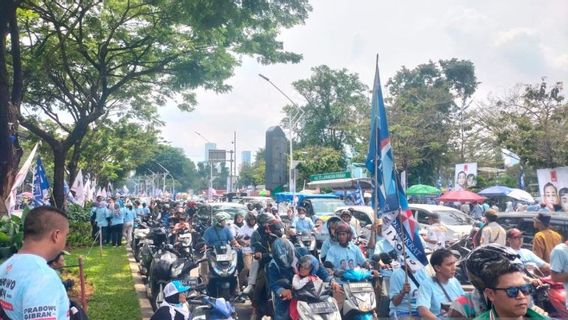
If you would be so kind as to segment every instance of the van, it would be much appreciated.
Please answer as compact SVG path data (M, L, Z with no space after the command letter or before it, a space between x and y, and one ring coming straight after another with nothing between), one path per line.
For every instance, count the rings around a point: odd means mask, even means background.
M501 212L496 215L498 216L497 221L504 229L508 230L512 228L517 228L523 232L523 248L532 249L533 238L537 231L534 227L533 220L538 214L538 212ZM550 228L561 234L561 235L565 241L568 236L568 214L560 212L550 212L551 219L550 224Z

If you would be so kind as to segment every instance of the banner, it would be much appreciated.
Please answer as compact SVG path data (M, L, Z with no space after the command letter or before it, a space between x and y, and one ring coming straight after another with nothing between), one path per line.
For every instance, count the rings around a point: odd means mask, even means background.
M466 163L462 164L455 164L455 171L454 186L453 191L467 190L468 189L476 186L477 172L477 163Z
M559 211L568 212L568 167L560 167L552 169L537 169L537 175L541 199L540 201L546 205L546 208L551 211Z
M36 162L36 166L34 171L33 186L33 196L36 206L47 205L49 204L48 197L49 189L49 183L40 157L39 156Z
M378 64L377 62L372 100L371 123L368 155L366 159L366 166L373 178L373 205L379 209L377 213L383 220L382 235L393 245L402 261L407 263L412 270L418 270L429 264L426 256L418 229L418 224L408 207L406 196L396 172L393 152L390 140L386 110L384 104L379 74Z
M23 165L20 169L17 174L9 196L7 200L8 210L9 214L11 214L15 207L16 203L16 197L17 189L24 181L29 171L36 153L38 146L37 142Z

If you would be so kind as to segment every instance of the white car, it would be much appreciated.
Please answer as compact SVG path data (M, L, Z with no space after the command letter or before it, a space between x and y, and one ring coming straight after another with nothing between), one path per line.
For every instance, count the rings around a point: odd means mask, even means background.
M409 208L413 213L414 217L420 225L421 229L425 230L425 227L428 226L428 217L434 213L436 213L440 216L440 220L449 230L448 240L453 241L457 240L466 235L470 234L474 221L471 217L459 210L449 207L436 205L418 204L409 204Z

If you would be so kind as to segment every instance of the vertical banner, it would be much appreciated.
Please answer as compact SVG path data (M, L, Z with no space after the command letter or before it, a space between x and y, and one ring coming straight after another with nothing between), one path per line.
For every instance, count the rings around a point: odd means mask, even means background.
M48 199L49 188L49 184L41 158L37 157L36 166L34 171L33 184L33 196L36 206L47 205L49 204Z
M456 164L455 166L454 191L466 190L472 187L476 187L477 171L477 163L465 163L463 164Z
M568 212L568 167L557 167L559 168L547 169L537 169L537 175L541 199L541 203L545 204L547 209L551 211L559 211Z

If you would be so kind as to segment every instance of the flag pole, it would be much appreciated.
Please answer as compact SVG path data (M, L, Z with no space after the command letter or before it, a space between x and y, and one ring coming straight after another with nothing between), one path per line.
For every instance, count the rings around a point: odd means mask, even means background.
M408 273L409 275L408 265L406 262L406 249L404 229L403 222L401 216L402 212L402 208L399 206L398 210L399 210L398 218L400 226L402 247L402 252L404 265L405 275L405 283L409 283L408 280ZM409 314L412 315L412 310L411 297L410 299L411 293L409 292L406 296L408 304L409 310ZM396 187L397 196L399 196L399 193L398 186L400 182L399 179L398 174L394 174L397 182L397 189ZM395 173L397 173L396 167L396 163L395 166ZM393 153L393 164L394 162L394 151Z

